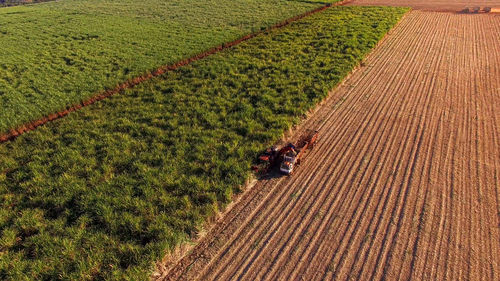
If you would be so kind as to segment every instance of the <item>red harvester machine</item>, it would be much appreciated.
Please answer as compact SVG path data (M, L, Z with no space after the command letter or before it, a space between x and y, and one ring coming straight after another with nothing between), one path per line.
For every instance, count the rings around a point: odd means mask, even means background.
M275 146L267 149L264 153L259 156L257 165L252 166L252 168L256 173L265 174L272 170L276 166L280 165L280 171L285 174L290 175L294 171L294 167L300 164L301 159L308 148L312 148L317 139L318 135L318 131L309 131L300 138L296 145L290 143L278 150Z

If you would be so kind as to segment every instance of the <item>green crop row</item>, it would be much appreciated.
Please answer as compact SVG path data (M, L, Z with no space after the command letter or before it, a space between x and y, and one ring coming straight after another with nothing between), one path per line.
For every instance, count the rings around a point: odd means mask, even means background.
M35 280L147 279L155 261L160 260L165 253L192 236L207 217L212 216L231 200L232 196L250 175L250 165L260 151L280 138L285 130L295 123L349 73L407 10L396 8L353 7L337 7L309 17L284 28L260 35L235 47L171 72L48 124L0 146L0 280Z
M67 106L80 102L102 90L113 87L121 82L144 73L164 64L169 64L194 55L210 48L236 39L243 35L321 6L322 3L281 0L144 0L66 0L33 5L0 9L0 133L63 109Z

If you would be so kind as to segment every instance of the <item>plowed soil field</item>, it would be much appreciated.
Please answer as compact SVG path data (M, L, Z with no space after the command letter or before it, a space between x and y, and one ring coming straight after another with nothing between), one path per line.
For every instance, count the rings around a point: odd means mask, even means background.
M320 130L319 142L291 177L274 177L257 181L215 225L193 250L159 279L172 280L500 280L500 36L500 17L486 14L476 15L412 11L402 21L347 80L306 120L295 135L308 128Z
M422 0L353 0L347 5L370 6L384 6L407 7L411 7L415 9L425 10L440 11L460 11L468 6L469 8L476 7L500 7L500 0L440 0L436 1Z

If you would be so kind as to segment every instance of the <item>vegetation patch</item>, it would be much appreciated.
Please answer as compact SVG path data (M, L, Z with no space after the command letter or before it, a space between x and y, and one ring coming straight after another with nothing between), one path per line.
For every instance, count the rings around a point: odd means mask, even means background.
M295 123L347 75L407 10L398 8L358 7L336 7L296 22L282 29L258 36L235 47L149 81L118 95L78 111L0 146L0 279L12 280L105 279L147 280L155 262L161 259L166 252L193 235L205 219L221 209L250 175L250 165L260 151L280 138L285 130Z
M281 0L212 0L208 1L186 0L82 0L65 0L34 5L4 8L0 9L0 112L0 134L24 124L64 109L69 105L76 104L105 89L112 88L119 83L152 70L161 65L170 64L245 35L307 11L320 7L322 3Z
M0 0L0 8L2 7L15 6L20 5L33 4L51 1L56 1L54 0Z

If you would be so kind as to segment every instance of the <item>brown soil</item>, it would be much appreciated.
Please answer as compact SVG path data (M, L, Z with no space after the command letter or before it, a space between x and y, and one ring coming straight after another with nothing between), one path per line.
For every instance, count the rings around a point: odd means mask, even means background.
M500 7L500 0L441 0L437 1L425 0L352 0L348 5L371 6L388 6L411 7L415 9L433 11L460 11L467 7Z
M500 280L500 36L500 17L489 14L473 15L411 11L355 72L304 122L301 128L319 129L320 139L293 176L259 180L215 225L193 250L158 280L475 280Z

